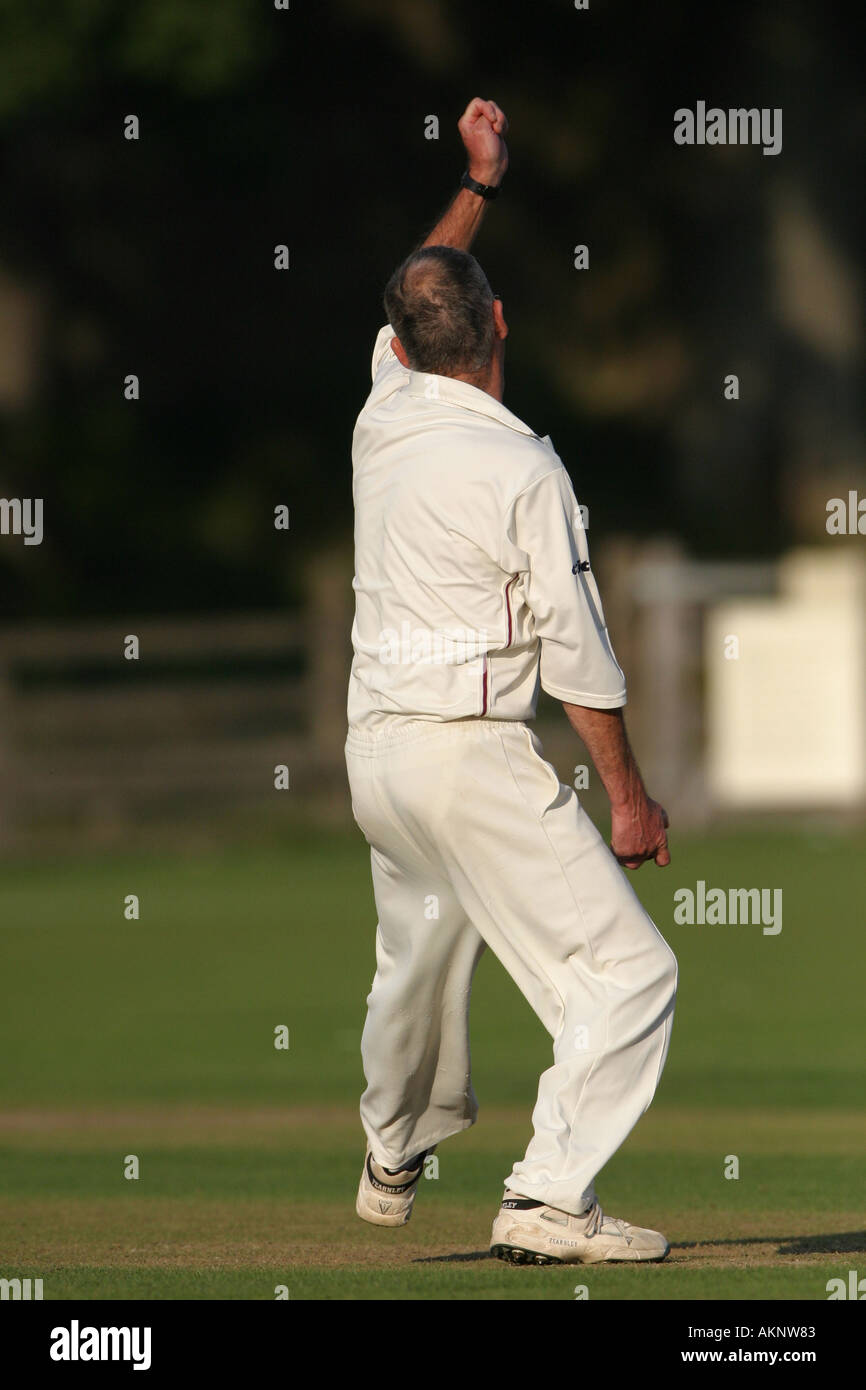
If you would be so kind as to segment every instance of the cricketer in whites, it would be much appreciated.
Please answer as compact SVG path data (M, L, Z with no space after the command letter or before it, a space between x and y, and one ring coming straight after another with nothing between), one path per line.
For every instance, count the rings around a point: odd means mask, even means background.
M518 1264L660 1260L670 1249L664 1235L606 1215L597 1200L593 1180L650 1104L668 1053L676 989L676 960L620 869L669 864L666 812L646 794L624 727L625 682L610 644L573 487L549 437L540 437L502 404L507 327L501 302L469 249L507 168L506 117L495 102L474 97L457 124L469 159L458 194L422 246L397 268L384 291L388 322L377 335L372 360L372 388L354 429L355 611L346 757L354 816L369 843L377 914L376 968L361 1045L366 1085L360 1106L368 1146L355 1209L364 1220L390 1227L408 1222L427 1153L474 1123L478 1109L470 1078L468 1015L472 975L485 946L496 954L553 1038L553 1064L540 1078L530 1144L509 1175L491 1236L491 1253ZM570 788L561 784L531 728L539 686L558 700L589 751L611 802L612 836L609 849Z

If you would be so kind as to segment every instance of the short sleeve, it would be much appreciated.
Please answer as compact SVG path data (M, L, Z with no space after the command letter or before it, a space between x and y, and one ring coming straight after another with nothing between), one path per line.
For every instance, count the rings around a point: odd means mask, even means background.
M527 487L514 501L505 520L509 566L516 553L524 557L526 601L533 616L535 633L540 643L540 680L543 690L558 700L595 708L618 708L626 703L626 681L611 646L598 589L590 569L585 527L568 475L561 465Z

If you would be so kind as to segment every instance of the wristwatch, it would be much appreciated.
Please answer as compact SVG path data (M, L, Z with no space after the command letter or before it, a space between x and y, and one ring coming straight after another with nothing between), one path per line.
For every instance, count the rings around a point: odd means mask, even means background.
M486 185L474 179L466 169L461 178L461 185L486 200L494 200L498 195L500 185Z

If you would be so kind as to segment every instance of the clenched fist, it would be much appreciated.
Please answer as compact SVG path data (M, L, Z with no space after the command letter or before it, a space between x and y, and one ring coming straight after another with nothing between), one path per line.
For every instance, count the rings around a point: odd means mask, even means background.
M671 864L666 832L669 826L669 818L663 807L643 793L634 798L630 806L611 809L611 847L616 858L626 869L635 870L648 860L654 860L657 866L664 867Z
M504 138L508 125L505 115L495 102L473 97L458 123L458 128L468 156L468 172L475 179L484 184L498 186L508 168L508 153Z

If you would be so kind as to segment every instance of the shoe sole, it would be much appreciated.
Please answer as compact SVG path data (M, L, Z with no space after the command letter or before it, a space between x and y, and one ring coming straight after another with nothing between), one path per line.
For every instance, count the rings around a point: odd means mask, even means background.
M542 1267L569 1263L589 1265L599 1263L661 1263L669 1254L670 1246L660 1255L634 1256L630 1258L618 1258L610 1255L588 1260L564 1261L556 1257L548 1256L522 1247L499 1243L490 1247L490 1254L506 1262L521 1266L530 1265Z
M359 1194L355 1208L357 1216L369 1223L377 1226L395 1228L408 1224L411 1216L411 1206L407 1214L388 1215L382 1214L368 1207Z
M563 1264L562 1260L520 1247L507 1244L496 1244L490 1247L490 1254L503 1261L517 1265L530 1265L542 1267Z

